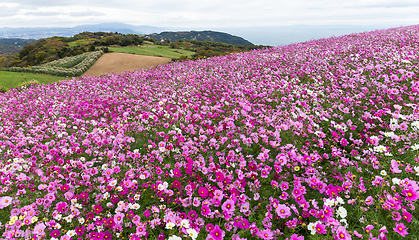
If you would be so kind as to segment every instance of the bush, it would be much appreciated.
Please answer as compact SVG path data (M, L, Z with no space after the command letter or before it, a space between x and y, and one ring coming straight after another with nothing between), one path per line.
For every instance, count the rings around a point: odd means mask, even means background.
M21 84L16 87L16 89L18 89L20 91L25 90L35 85L40 84L37 80L33 79L33 80L21 83Z
M5 87L1 86L0 87L0 93L4 93L8 91L7 90Z

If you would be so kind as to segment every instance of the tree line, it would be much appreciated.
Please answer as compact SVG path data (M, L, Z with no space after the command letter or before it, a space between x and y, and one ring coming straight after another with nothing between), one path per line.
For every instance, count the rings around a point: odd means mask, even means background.
M16 54L4 56L0 58L0 69L15 67L29 67L38 65L60 59L66 57L73 56L88 52L94 51L98 49L98 47L105 52L108 51L107 46L116 45L120 46L137 45L141 45L143 42L143 38L133 34L127 34L100 32L93 33L89 32L83 32L71 37L53 37L45 39L41 39L29 45L24 46L23 49Z

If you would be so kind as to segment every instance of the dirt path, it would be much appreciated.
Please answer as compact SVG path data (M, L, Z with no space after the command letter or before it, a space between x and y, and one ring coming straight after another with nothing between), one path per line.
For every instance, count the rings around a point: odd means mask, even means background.
M172 60L169 58L146 56L122 53L106 53L99 58L90 69L89 69L82 75L98 76L102 75L106 73L118 73L126 71L131 71L158 65L168 63Z

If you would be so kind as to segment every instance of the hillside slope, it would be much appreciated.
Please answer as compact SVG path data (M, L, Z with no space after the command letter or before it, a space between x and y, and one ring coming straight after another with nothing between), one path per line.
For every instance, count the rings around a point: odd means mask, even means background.
M0 38L0 57L3 55L7 55L16 53L20 51L24 46L34 43L37 40L27 39L7 38Z
M195 31L183 32L180 31L176 32L162 32L158 34L157 33L146 35L146 36L157 40L158 41L162 41L167 40L173 42L182 39L204 41L221 42L230 44L247 45L253 45L252 43L240 37L225 33L221 32L209 31Z

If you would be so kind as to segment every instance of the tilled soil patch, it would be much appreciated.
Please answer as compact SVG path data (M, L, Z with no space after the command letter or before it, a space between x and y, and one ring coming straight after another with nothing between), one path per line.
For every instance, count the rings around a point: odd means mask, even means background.
M96 61L92 67L86 71L83 75L98 76L109 73L118 73L128 71L132 71L168 63L172 60L168 58L138 55L122 53L106 53Z

